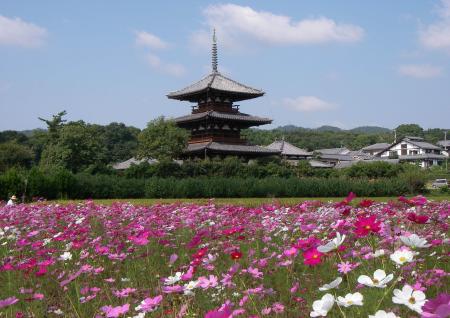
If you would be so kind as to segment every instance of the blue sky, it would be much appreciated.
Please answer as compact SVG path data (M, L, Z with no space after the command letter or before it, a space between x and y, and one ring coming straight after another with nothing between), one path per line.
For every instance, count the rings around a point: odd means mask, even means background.
M316 0L215 2L211 1L34 1L1 0L0 5L0 130L13 129L18 130L43 127L37 117L48 117L62 110L68 110L68 119L104 124L116 121L142 128L152 119L160 115L177 116L190 112L190 103L168 100L165 95L198 80L210 71L210 42L212 27L217 29L219 52L219 71L242 83L265 90L266 96L240 103L243 112L274 118L274 123L267 128L290 124L306 127L333 125L346 129L369 124L393 128L402 123L417 123L426 128L450 128L450 0L372 0L320 1Z

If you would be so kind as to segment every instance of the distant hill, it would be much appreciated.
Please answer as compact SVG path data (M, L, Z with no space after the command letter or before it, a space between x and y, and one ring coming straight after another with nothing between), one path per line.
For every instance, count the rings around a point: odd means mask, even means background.
M348 130L342 129L338 127L328 125L324 125L316 128L306 128L293 125L288 125L284 126L280 126L274 129L283 132L308 131L331 132L340 132L345 131L353 133L364 134L377 134L390 133L393 131L385 127L372 126L362 126L358 127Z
M342 129L338 127L326 125L322 125L324 126L321 126L317 128L316 128L312 130L320 131L337 132L342 131Z
M26 130L18 131L18 132L23 134L27 136L28 137L32 136L35 133L41 131L46 131L46 129L38 128L34 128L36 129Z
M351 132L356 133L375 134L386 133L390 133L393 131L391 130L386 128L375 126L360 126L362 127L358 127L348 130Z

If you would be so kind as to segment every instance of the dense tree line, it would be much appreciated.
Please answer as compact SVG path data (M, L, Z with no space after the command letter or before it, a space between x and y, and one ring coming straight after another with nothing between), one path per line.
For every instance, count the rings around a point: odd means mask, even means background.
M80 120L68 122L64 119L66 112L62 111L48 119L38 118L46 124L47 128L25 132L11 131L0 131L0 174L13 166L28 169L34 166L44 169L62 168L74 173L85 172L92 174L101 173L106 173L111 169L110 164L126 160L132 157L142 158L151 157L165 161L178 157L186 145L188 134L185 130L176 127L174 122L161 117L149 122L146 128L142 130L122 123L113 123L106 125L90 124ZM376 127L363 127L351 130L343 130L333 127L323 127L319 129L308 129L290 126L271 130L249 129L243 132L244 137L250 142L260 145L267 145L277 139L284 139L299 147L309 150L324 148L346 147L355 150L374 143L385 142L392 142L394 138L394 132ZM398 139L406 135L420 136L431 142L435 142L443 139L444 129L430 129L426 130L415 124L405 124L396 128L396 134Z

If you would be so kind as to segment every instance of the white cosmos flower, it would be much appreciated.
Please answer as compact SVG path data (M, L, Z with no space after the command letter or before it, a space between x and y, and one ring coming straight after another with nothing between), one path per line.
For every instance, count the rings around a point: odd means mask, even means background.
M414 257L414 253L408 250L397 250L392 254L390 255L390 259L399 265L402 265L408 262L412 262Z
M322 253L326 253L336 249L344 242L346 236L345 234L341 236L341 235L338 231L336 234L336 237L326 244L325 245L321 245L317 247L317 250Z
M60 255L59 259L63 261L71 260L72 259L72 255L71 252L65 252L61 255Z
M332 289L333 289L339 286L342 281L342 279L343 278L339 277L337 278L328 284L324 284L321 288L320 286L319 289L321 291L326 291Z
M402 290L396 289L393 291L394 295L392 298L393 303L406 305L410 309L415 311L420 314L422 313L422 308L426 301L426 295L422 291L414 290L410 285L405 285Z
M374 272L373 277L373 279L365 275L362 275L358 277L358 283L365 285L370 287L385 288L387 283L391 281L393 278L393 274L386 275L385 271L380 269L378 269Z
M313 310L310 314L310 317L325 317L334 305L334 300L335 302L334 296L328 293L327 293L319 300L314 301L312 306Z
M383 310L379 310L374 314L376 315L369 315L369 318L399 318L399 317L395 315L395 314L391 312L387 312Z
M371 255L376 258L377 257L384 255L385 255L385 251L383 249L377 250Z
M164 282L165 285L172 285L176 283L181 280L182 273L180 272L176 272L174 276L170 276L165 279Z
M415 234L413 234L409 236L400 236L400 240L406 245L413 248L426 248L432 246L423 238L422 238Z
M363 302L363 296L361 293L357 292L353 294L349 293L345 295L345 297L338 296L337 301L338 305L342 306L347 307L354 305L361 306L363 305L362 300Z
M184 295L194 295L194 294L193 290L198 287L198 281L190 281L189 283L184 285L184 292L183 290Z

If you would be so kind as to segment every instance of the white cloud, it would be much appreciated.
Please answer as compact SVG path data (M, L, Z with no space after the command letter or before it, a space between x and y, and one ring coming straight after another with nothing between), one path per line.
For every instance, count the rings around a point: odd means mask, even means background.
M295 98L283 98L283 105L290 109L301 112L311 112L329 110L337 108L335 104L324 101L317 97L313 96L302 96Z
M331 42L356 42L361 40L364 35L364 30L359 26L351 24L339 23L331 19L325 17L311 18L295 21L290 16L279 15L266 11L257 11L249 7L232 4L209 5L203 12L209 29L207 30L199 30L192 35L191 40L194 44L204 46L210 44L210 30L216 27L220 41L222 47L232 47L246 43L251 40L268 45L290 45L317 44Z
M438 77L442 74L442 68L436 66L425 64L411 64L407 65L402 65L398 68L398 72L403 75L405 76L422 79Z
M135 40L137 45L148 47L152 49L164 49L168 47L168 44L157 36L148 32L144 31L137 31L135 32L136 38Z
M30 48L37 47L43 44L47 36L47 32L45 28L40 27L32 23L26 22L18 18L10 18L0 15L0 45L9 46L17 46L21 47Z
M157 56L151 53L150 53L146 56L146 60L149 66L153 69L172 76L179 77L183 76L186 72L185 68L180 64L172 63L167 63L163 61Z
M419 32L419 41L425 48L437 50L442 50L450 52L450 0L441 0L441 5L437 8L437 12L440 17L437 21L429 25L422 28Z

